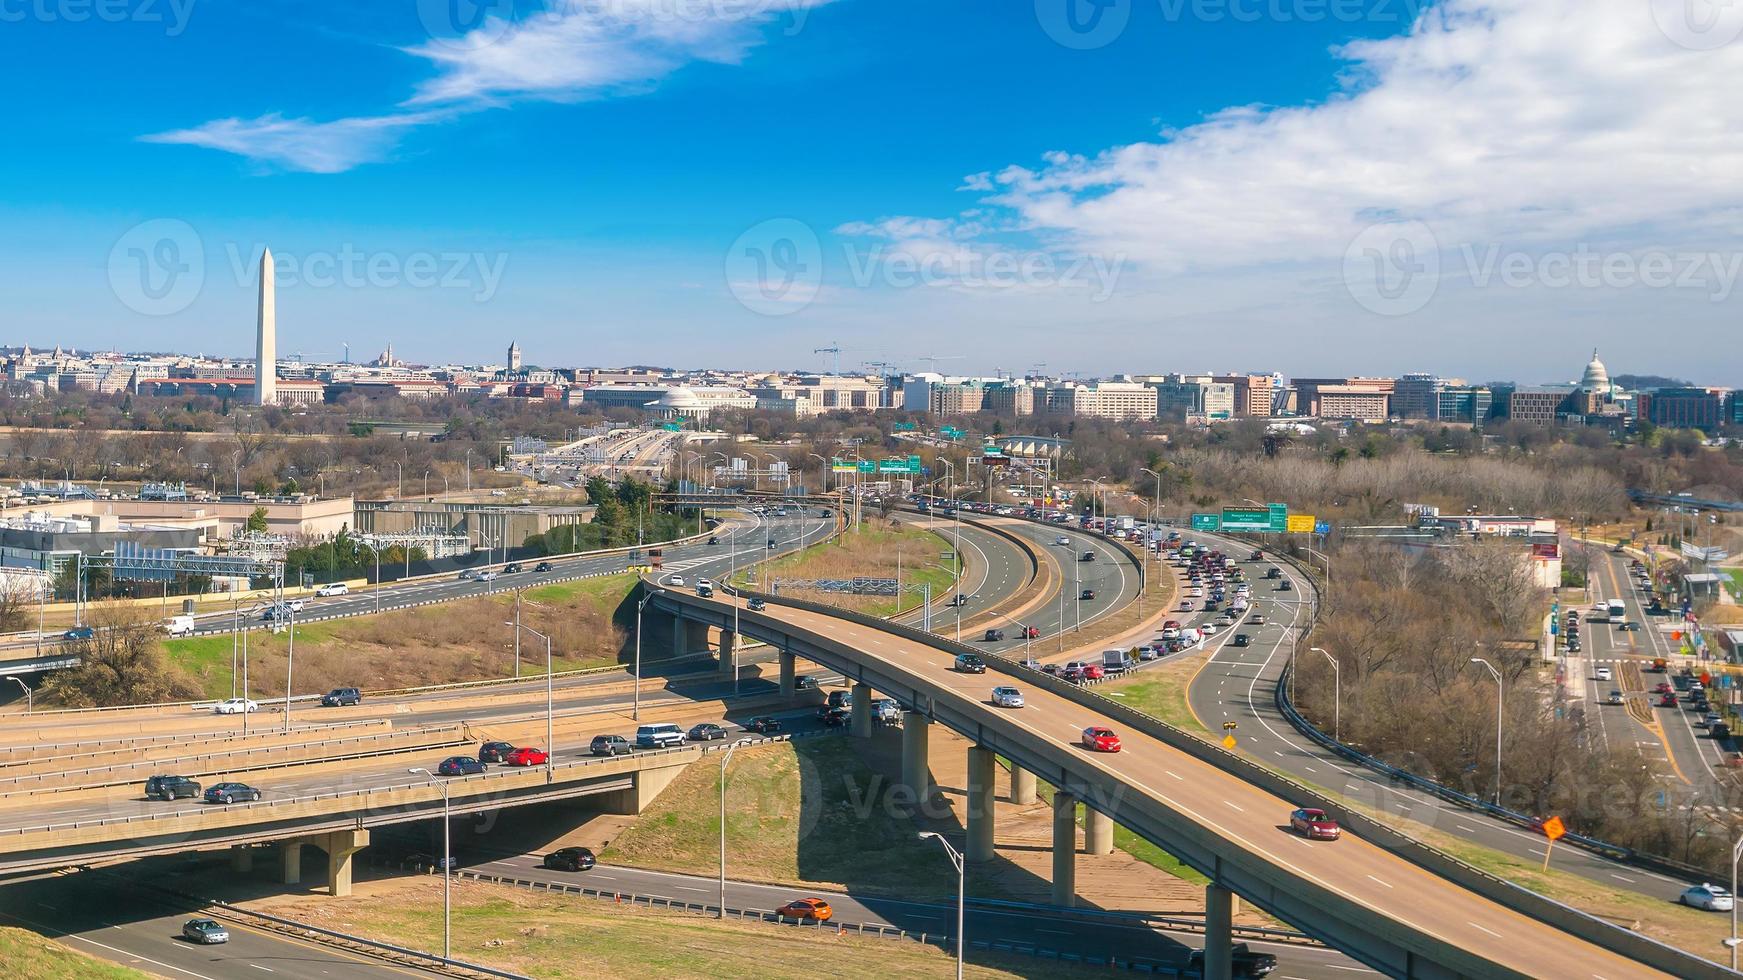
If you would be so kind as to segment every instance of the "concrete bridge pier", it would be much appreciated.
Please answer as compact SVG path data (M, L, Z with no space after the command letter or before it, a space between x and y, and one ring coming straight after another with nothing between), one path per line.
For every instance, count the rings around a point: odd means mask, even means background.
M253 850L250 844L237 844L230 847L230 862L232 872L239 874L246 874L253 871Z
M863 683L854 683L851 688L850 733L853 737L869 739L872 735L873 723L871 700L873 690Z
M1087 854L1104 856L1112 853L1114 848L1113 820L1107 815L1087 806L1085 806L1085 850Z
M781 650L778 655L778 659L780 675L780 694L783 699L792 699L796 692L796 658L790 650Z
M980 863L992 860L995 855L995 783L996 760L993 750L977 746L968 748L967 765L966 818L967 830L966 861Z
M1077 844L1076 797L1068 792L1061 790L1055 793L1053 804L1053 855L1052 904L1063 907L1071 907L1076 904L1075 883L1075 860Z
M1011 769L1010 782L1011 782L1010 799L1013 804L1020 805L1029 805L1037 802L1037 781L1034 773L1017 766L1013 765Z
M736 648L737 634L729 630L721 630L719 640L719 674L722 679L729 679L734 676L736 663Z
M282 883L286 885L293 885L300 884L301 878L303 842L298 840L280 842L279 847L281 861Z
M918 712L908 712L903 715L902 728L902 784L908 789L917 805L923 806L931 799L932 789L929 768L929 737L930 719Z
M355 853L368 845L370 840L370 831L366 829L334 831L325 836L328 859L328 893L334 897L346 897L352 893L352 881L353 859Z
M1232 943L1231 934L1234 899L1232 892L1213 883L1206 886L1206 902L1204 980L1228 980L1232 975Z

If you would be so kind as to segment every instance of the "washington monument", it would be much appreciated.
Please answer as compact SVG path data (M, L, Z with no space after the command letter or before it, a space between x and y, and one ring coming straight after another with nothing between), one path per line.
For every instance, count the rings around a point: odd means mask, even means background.
M259 294L258 299L255 403L261 405L276 405L276 324L275 301L275 265L270 248L263 251L259 272Z

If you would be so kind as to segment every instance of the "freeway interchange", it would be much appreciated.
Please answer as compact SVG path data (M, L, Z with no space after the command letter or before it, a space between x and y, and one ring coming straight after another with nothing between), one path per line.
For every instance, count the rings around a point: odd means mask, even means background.
M936 522L934 529L952 539L960 532L962 550L973 556L965 606L934 614L933 629L954 636L954 613L966 623L1035 625L1042 638L986 642L964 625L964 643L1019 659L1038 644L1062 652L1075 628L1121 610L1136 599L1138 575L1117 546L1074 529L1011 521L998 534L972 523ZM1148 745L1140 733L1127 733L1128 752L1097 763L1097 769L1131 770L1124 783L1236 836L1242 852L1249 850L1322 884L1337 883L1338 891L1373 913L1399 885L1444 891L1453 906L1471 899L1433 876L1366 851L1358 838L1341 842L1341 850L1296 851L1305 844L1285 834L1273 844L1260 828L1282 803L1187 758L1156 764L1175 750L1164 744ZM1291 626L1305 621L1303 583L1286 598L1256 590L1254 611L1266 611L1270 624L1241 631L1257 634L1253 647L1225 646L1234 630L1220 637L1191 691L1192 708L1212 727L1230 712L1255 724L1241 726L1245 750L1261 756L1268 750L1281 765L1323 786L1333 780L1313 778L1327 757L1304 747L1268 705L1265 682L1280 673ZM983 699L987 680L964 681L932 649L904 646L912 641L772 604L761 614L737 613L766 632L852 642L859 659L834 663L826 681L863 668L863 658L910 681L885 680L882 693L902 693L910 708L920 701L914 683L941 684L958 698ZM1385 914L1454 947L1483 950L1498 963L1525 954L1503 948L1517 943L1557 950L1563 964L1592 963L1591 976L1634 976L1638 965L1580 943L1567 944L1564 935L1522 916L1489 907L1477 901L1464 924L1415 922L1393 909ZM685 722L719 720L735 738L751 710L733 708L733 698L780 700L780 687L759 675L740 683L717 676L711 664L676 663L663 670L649 707ZM365 710L341 709L363 719L414 711L417 725L514 723L542 717L542 705L517 702L536 687L529 682L459 699L432 692L366 703ZM800 519L763 529L732 525L721 532L727 547L699 545L669 550L662 580L676 574L722 578L732 564L761 558L765 535L774 535L788 548L826 535L829 522ZM585 753L590 713L623 705L622 674L563 679L557 709L566 724L554 747L563 758ZM405 758L357 767L289 769L266 785L276 793L300 796L343 788L360 791L404 782ZM1030 689L1031 708L1023 710L1018 732L1060 741L1094 717L1081 706ZM57 809L69 817L111 815L145 810L125 787L87 793ZM975 934L1011 937L1033 931L1038 914L981 910L976 911ZM860 903L850 895L837 897L872 920L922 920L939 910L921 903ZM494 583L452 582L435 597L408 591L382 603L384 610L484 591ZM1344 960L1292 951L1284 959L1297 976L1338 975ZM1053 564L1051 588L1014 617L1006 607L1043 578L1031 569L1031 551ZM547 574L564 577L622 569L628 562L616 557L576 560ZM1125 924L1076 924L1070 932L1080 941L1104 928L1133 930L1128 938L1136 948L1164 933ZM770 707L791 732L805 732L818 724L808 708ZM0 796L0 832L27 824L31 808L14 806ZM374 610L374 596L355 595L331 604L339 614L365 614ZM530 855L503 854L488 861L523 877ZM320 708L294 706L291 713L298 728L319 724ZM631 869L601 868L606 875L625 875L646 890L657 876ZM190 729L212 734L235 724L202 716ZM1352 880L1344 866L1354 851L1373 872ZM1168 788L1176 780L1190 783L1196 795L1190 802ZM737 885L747 905L760 893L754 885ZM769 660L775 650L745 655L743 663ZM1096 588L1096 600L1077 600L1081 588ZM736 539L742 533L756 545L747 553ZM1018 534L1029 546L1017 548L1005 534ZM710 605L740 604L740 600L718 597ZM1354 783L1364 780L1360 772L1344 769ZM1096 552L1095 561L1078 562L1085 551ZM668 891L699 887L671 882Z

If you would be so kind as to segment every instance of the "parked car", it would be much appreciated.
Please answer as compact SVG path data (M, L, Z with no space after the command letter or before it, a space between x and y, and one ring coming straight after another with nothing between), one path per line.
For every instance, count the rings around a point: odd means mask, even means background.
M986 672L986 662L979 657L968 654L963 654L955 658L954 669L960 672L981 674Z
M438 774L446 776L479 774L486 770L486 765L476 758L468 756L453 756L445 759L440 763L437 769Z
M240 782L221 782L205 790L204 798L207 803L230 804L240 802L256 802L262 799L261 791Z
M76 626L63 632L62 639L68 641L72 641L92 639L95 637L95 631L93 627L87 626Z
M620 735L598 735L591 740L589 752L594 756L611 756L632 754L633 749L631 743L624 737Z
M745 730L759 734L772 734L782 730L781 721L771 716L760 716L751 718L744 726Z
M202 791L201 784L185 776L173 775L156 775L148 778L145 785L145 798L167 801L182 798L194 799L200 796Z
M343 687L334 689L321 697L321 705L330 707L339 706L357 705L361 703L362 697L359 689L354 687Z
M1004 685L993 688L991 700L996 707L1019 708L1024 706L1024 699L1019 689L1013 686Z
M518 767L526 767L544 765L549 762L550 757L547 751L534 747L518 747L504 757L501 761L503 765Z
M1712 911L1727 912L1732 910L1734 901L1730 892L1722 886L1709 883L1705 883L1686 888L1679 896L1678 900L1681 904L1700 909Z
M1290 814L1290 826L1296 832L1309 839L1322 840L1335 840L1341 837L1341 828L1325 811L1315 808L1299 808Z
M330 583L322 586L316 590L315 595L319 597L326 597L343 596L350 592L348 585L341 582L339 583Z
M1083 730L1080 741L1083 746L1094 751L1105 752L1119 752L1121 747L1120 739L1112 729L1101 726L1092 726Z
M561 848L544 856L542 866L549 869L576 872L590 870L596 866L596 858L590 848L574 846Z
M684 732L674 723L651 723L639 726L634 740L638 748L667 748L681 745L685 742Z
M487 763L502 763L508 755L516 750L516 746L511 743L503 741L493 741L482 744L477 757L479 761Z
M230 698L219 702L215 705L213 710L215 714L226 715L248 713L253 713L259 710L259 703L245 698Z
M751 611L762 611L766 609L766 602L760 598L753 598L748 601L747 608Z
M227 943L229 936L226 928L211 918L195 918L184 923L181 934L184 939L197 944L206 945Z
M819 898L805 898L788 903L775 910L775 914L780 918L822 922L829 920L833 914L832 908L827 901Z
M1269 975L1278 967L1277 957L1271 953L1251 950L1246 943L1231 944L1230 953L1231 976L1245 978L1261 978ZM1202 976L1204 971L1204 950L1193 950L1189 954L1185 972L1187 976Z

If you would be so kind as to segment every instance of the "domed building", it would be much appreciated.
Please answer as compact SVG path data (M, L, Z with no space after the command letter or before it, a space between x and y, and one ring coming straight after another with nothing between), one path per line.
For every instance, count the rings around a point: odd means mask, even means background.
M1587 423L1614 422L1630 414L1633 396L1611 380L1606 365L1599 359L1598 352L1594 347L1592 359L1586 366L1581 379L1576 388L1570 409L1572 413L1585 416Z
M1598 350L1594 348L1592 359L1586 367L1581 381L1579 385L1580 390L1593 394L1607 397L1611 394L1613 386L1606 367L1598 356Z

